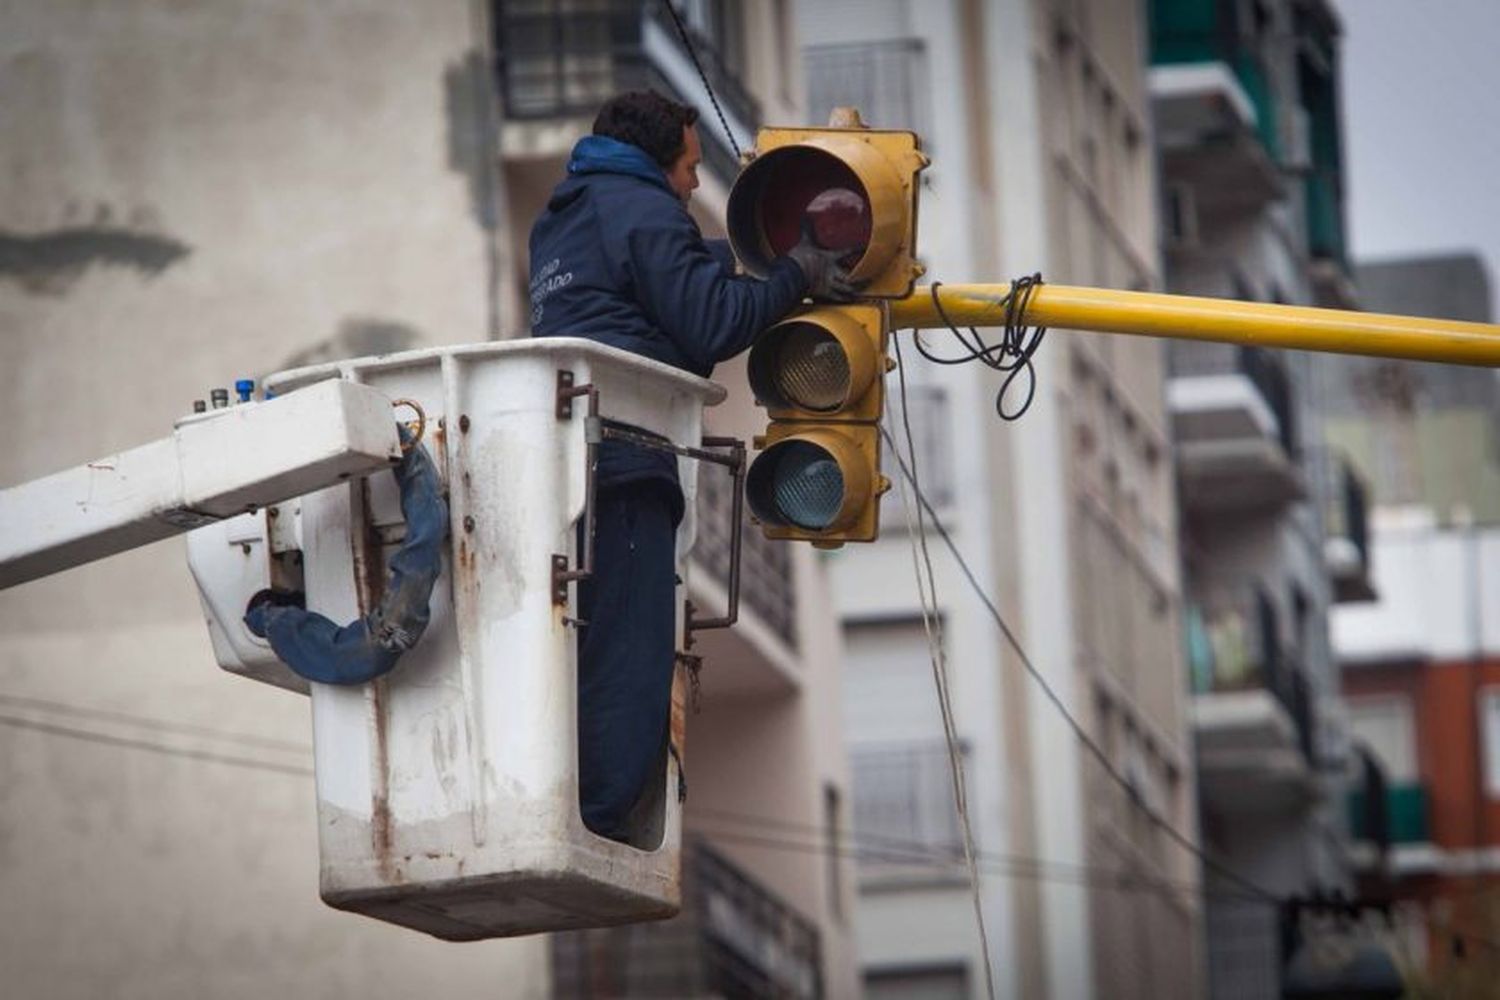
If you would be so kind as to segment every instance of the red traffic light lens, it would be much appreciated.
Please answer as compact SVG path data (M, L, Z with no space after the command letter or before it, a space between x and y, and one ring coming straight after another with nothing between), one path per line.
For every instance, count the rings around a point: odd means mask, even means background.
M747 169L742 179L745 190L732 193L730 211L732 229L752 238L735 242L752 273L761 272L772 259L784 255L801 240L804 220L810 224L815 242L822 248L847 251L842 260L846 267L853 268L870 247L874 220L869 196L855 171L836 156L816 148L790 147L765 154Z

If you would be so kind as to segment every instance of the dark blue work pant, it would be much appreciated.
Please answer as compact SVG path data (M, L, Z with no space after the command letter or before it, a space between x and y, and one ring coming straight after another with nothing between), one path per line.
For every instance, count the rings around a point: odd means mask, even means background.
M579 615L587 624L579 628L579 689L578 732L580 803L584 823L597 834L623 840L626 818L661 760L667 737L675 642L675 523L681 502L674 486L657 481L639 481L599 491L596 503L596 531L593 575L579 584Z

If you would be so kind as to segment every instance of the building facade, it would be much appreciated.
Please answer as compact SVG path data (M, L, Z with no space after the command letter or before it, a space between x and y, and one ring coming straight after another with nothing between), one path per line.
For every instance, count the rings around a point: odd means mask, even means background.
M0 460L0 482L11 485L159 437L210 387L314 361L526 334L526 233L598 103L618 89L651 83L701 107L708 161L695 209L714 232L735 162L676 29L659 4L447 1L435 3L11 4L0 18L0 157L8 182L0 198L0 388L16 406L12 445ZM319 901L308 710L297 697L216 672L181 541L161 543L0 593L0 959L6 996L569 996L611 984L701 995L853 996L852 878L834 843L850 816L836 669L840 646L822 565L807 550L768 546L747 536L740 627L701 639L700 711L688 720L688 909L678 921L592 935L525 938L457 947L327 909ZM741 144L761 118L799 119L795 25L786 2L684 4L689 31ZM727 590L729 494L709 473L692 588L701 609L721 608ZM755 417L741 365L719 370L732 398L709 417L713 432L749 436Z
M920 483L967 565L1049 684L1132 784L1128 791L1107 777L1033 682L941 540L930 537L939 622L979 859L980 892L997 995L1011 997L1194 996L1201 986L1198 862L1170 844L1150 814L1191 831L1196 813L1180 627L1177 540L1163 350L1158 342L1053 331L1035 360L1035 398L1020 421L1004 424L995 414L1003 377L977 365L942 366L922 360L910 331L898 331ZM1132 288L1159 287L1144 4L965 0L934 4L887 0L799 4L811 121L837 105L856 105L873 127L915 128L934 164L923 175L919 246L930 280L998 282L1039 271L1046 280ZM912 504L896 488L886 497L880 542L828 555L846 640L845 721L854 779L854 834L860 855L859 950L868 996L979 996L985 991L983 961L965 874L927 635L913 572ZM952 357L956 343L946 331L922 335L927 350ZM1002 400L1010 412L1027 392L1023 374ZM901 441L903 422L895 410L887 424Z
M1492 612L1500 598L1500 384L1492 370L1378 359L1328 358L1321 361L1326 434L1330 443L1367 472L1373 504L1371 539L1378 601L1338 609L1333 624L1348 718L1363 777L1351 794L1350 807L1360 885L1367 894L1394 898L1405 959L1437 988L1456 992L1498 974L1486 951L1455 955L1454 930L1491 935L1500 924L1500 912L1486 902L1500 875L1500 645ZM1492 317L1489 275L1482 260L1469 253L1363 263L1356 270L1361 296L1374 310L1486 322Z
M1282 898L1351 888L1342 805L1347 757L1327 621L1336 602L1371 597L1362 480L1323 448L1311 356L1240 346L1185 342L1169 348L1171 424L1176 453L1197 766L1204 842L1220 863ZM1344 241L1338 97L1338 22L1322 0L1170 0L1153 5L1151 87L1161 165L1167 289L1178 293L1347 308L1354 304ZM1215 894L1207 901L1208 977L1213 997L1277 997L1285 958L1278 907ZM1230 884L1210 873L1208 887L1228 891Z

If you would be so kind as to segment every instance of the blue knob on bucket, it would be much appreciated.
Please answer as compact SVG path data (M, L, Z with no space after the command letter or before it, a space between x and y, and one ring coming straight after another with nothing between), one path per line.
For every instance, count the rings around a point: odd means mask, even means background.
M238 397L238 401L242 403L250 401L255 387L255 381L252 379L240 379L235 382L234 387Z

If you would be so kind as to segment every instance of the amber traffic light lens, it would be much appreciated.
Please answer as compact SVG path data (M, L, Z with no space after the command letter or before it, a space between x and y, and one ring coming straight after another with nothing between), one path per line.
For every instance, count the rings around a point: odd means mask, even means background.
M794 323L772 329L751 353L749 377L752 389L759 400L768 405L783 407L789 406L816 412L835 412L849 400L851 385L851 367L844 346L824 328L811 323Z

